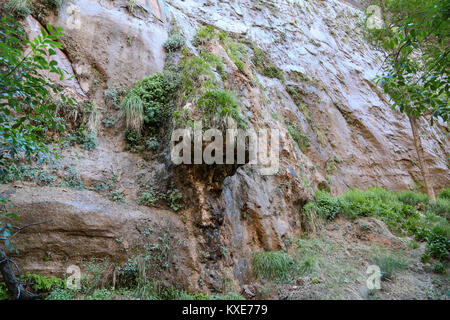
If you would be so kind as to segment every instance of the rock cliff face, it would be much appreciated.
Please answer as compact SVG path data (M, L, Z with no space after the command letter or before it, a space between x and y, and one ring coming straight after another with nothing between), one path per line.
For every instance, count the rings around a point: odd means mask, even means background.
M42 22L65 28L64 49L57 58L76 77L65 85L72 88L74 96L96 103L101 121L111 115L105 96L105 90L121 86L130 88L137 80L164 69L166 55L163 46L168 37L172 20L176 22L186 40L186 45L194 54L198 50L192 43L196 30L202 26L211 25L242 41L252 56L252 45L262 49L285 75L283 80L240 70L217 42L208 49L224 59L230 87L239 97L244 115L254 127L275 128L281 130L280 170L275 176L262 176L248 165L241 167L214 189L205 177L172 168L166 151L146 158L124 151L123 125L119 122L115 129L98 128L96 149L89 151L74 147L62 150L62 158L58 163L60 168L73 168L79 173L85 189L76 191L62 187L42 187L20 182L1 186L0 191L8 195L24 223L51 217L53 222L38 226L21 235L19 261L25 270L63 274L65 264L76 263L87 257L109 257L118 263L124 262L144 237L144 231L151 227L157 237L170 232L174 253L167 279L194 290L222 290L227 281L239 285L247 284L252 252L263 249L280 250L294 237L303 231L301 209L317 188L326 188L337 195L352 187L365 188L376 185L396 190L414 187L421 179L408 121L391 107L387 97L372 82L382 62L382 55L372 50L362 37L360 25L362 13L355 8L336 0L325 1L213 0L197 1L189 0L149 1L152 11L138 7L130 10L126 1L107 1L70 0L65 2L59 12L24 20L26 28L31 37ZM436 191L448 184L448 128L430 127L424 119L421 132L427 161ZM147 185L168 185L174 182L184 194L184 207L175 214L168 210L138 206L137 200L140 182L144 176ZM117 204L94 192L94 185L115 174L116 189L122 192L128 204ZM288 135L288 123L296 122L309 139L309 145L301 150ZM252 70L253 64L249 61L243 70ZM60 169L58 179L64 178Z

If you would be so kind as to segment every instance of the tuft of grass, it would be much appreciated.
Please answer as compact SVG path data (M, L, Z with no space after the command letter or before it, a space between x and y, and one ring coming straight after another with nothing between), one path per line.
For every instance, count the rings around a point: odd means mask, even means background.
M5 9L13 14L18 17L23 18L27 17L31 12L31 2L28 0L8 0L5 5Z
M450 200L450 188L446 188L442 190L441 191L438 195L437 198L440 199L445 199Z
M215 300L245 300L245 298L241 295L237 293L233 292L228 292L225 294L217 295L213 295L213 297L211 297Z
M435 273L442 274L446 274L446 269L445 265L441 263L438 263L433 265L432 270Z
M421 193L417 193L410 191L401 191L396 194L399 201L400 201L405 204L410 205L415 207L416 206L421 203L426 204L428 204L428 196L425 194Z
M392 281L394 273L399 270L406 269L408 265L405 260L398 256L390 254L386 255L383 255L373 258L373 264L379 266L381 271L381 279L384 280Z
M435 202L430 202L427 209L437 215L449 220L450 214L450 199L442 197L438 197Z
M272 280L288 281L290 277L295 269L295 262L287 253L280 251L276 252L273 251L269 252L254 253L253 257L253 271L257 278L261 279Z
M408 242L408 248L413 249L417 249L421 246L420 245L417 241L412 240Z
M144 121L144 105L142 100L138 95L131 94L124 99L121 104L121 108L126 120L126 125L128 129L133 130L137 132L141 132Z

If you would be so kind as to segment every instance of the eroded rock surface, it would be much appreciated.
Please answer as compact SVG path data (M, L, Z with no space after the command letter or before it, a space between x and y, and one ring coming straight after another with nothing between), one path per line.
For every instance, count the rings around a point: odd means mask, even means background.
M223 290L225 278L238 285L249 283L251 255L255 250L279 250L304 230L301 219L301 208L312 196L315 188L322 187L338 194L351 187L365 188L376 185L398 190L413 187L421 179L408 120L392 108L387 98L372 82L381 64L381 55L373 50L363 40L358 23L361 12L338 1L226 1L169 0L165 2L168 20L175 19L191 51L198 52L191 42L199 26L210 25L251 42L268 54L285 75L286 81L240 72L219 45L213 45L208 49L225 59L227 73L234 81L230 85L240 98L243 112L253 125L280 129L281 133L280 169L277 175L264 177L248 166L241 167L213 190L206 180L184 173L176 176L166 154L155 155L148 160L124 151L123 126L114 131L99 128L97 149L87 152L76 147L63 151L61 165L76 167L86 187L91 187L111 174L117 174L119 189L123 191L127 202L136 203L139 186L138 176L145 175L148 186L168 184L174 180L184 193L185 205L177 214L130 205L117 204L92 191L47 187L37 187L27 184L1 186L1 190L14 204L23 224L51 218L52 222L34 227L20 235L18 245L21 255L17 258L26 271L63 274L66 261L75 261L83 257L111 257L123 262L131 255L131 248L139 243L146 228L153 226L160 232L169 225L173 239L185 241L188 248L177 246L174 264L180 269L168 275L170 279L191 290ZM64 27L65 58L63 64L70 63L77 80L71 84L83 91L102 111L106 110L104 90L118 86L130 87L135 81L163 69L166 56L163 47L171 25L146 11L129 12L125 1L100 1L72 0L65 2L59 13L40 18L41 22ZM427 161L436 191L449 183L448 158L449 143L447 127L430 127L424 119L421 132ZM293 144L283 119L297 122L311 140L310 146L303 152ZM44 259L47 251L51 252L50 259Z

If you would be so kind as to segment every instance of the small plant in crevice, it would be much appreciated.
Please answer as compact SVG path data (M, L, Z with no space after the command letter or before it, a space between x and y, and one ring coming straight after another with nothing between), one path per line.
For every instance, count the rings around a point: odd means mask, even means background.
M170 189L167 191L166 196L166 200L169 207L176 212L178 211L182 208L183 198L183 194L172 184Z
M83 190L84 188L84 184L81 180L80 174L78 172L75 168L70 167L65 170L63 178L65 180L58 186L63 187L67 187L72 188L78 190Z
M103 194L107 193L110 196L112 196L112 192L116 190L118 178L116 174L113 173L107 181L98 181L92 186L95 191ZM120 196L118 193L118 198L119 200Z
M270 78L274 78L278 79L283 82L286 80L283 73L273 62L269 57L266 52L259 48L253 45L253 56L252 61L254 65L257 72L265 76Z
M57 103L56 115L60 115L66 122L70 124L71 129L62 143L62 147L67 147L75 145L80 145L80 147L86 150L92 150L96 148L97 144L97 128L99 121L100 114L96 104L91 102L83 103L68 104L63 102Z
M310 145L310 139L303 131L297 123L287 120L287 127L289 135L290 135L294 142L295 142L302 152L306 152L308 149Z
M172 52L180 50L184 45L185 43L185 41L182 35L178 33L174 33L176 34L171 35L168 39L164 44L164 48L169 52Z
M59 9L62 5L65 0L46 0L45 3L53 9Z
M108 129L114 127L116 125L116 121L117 121L116 117L113 116L106 119L103 119L102 122L103 126Z
M227 91L222 89L217 89L213 90L209 90L203 95L199 98L197 103L198 107L204 113L203 119L207 122L209 126L215 128L219 127L224 118L229 117L233 118L238 124L241 127L245 126L245 123L240 112L237 98L234 95Z
M115 110L119 110L120 108L120 104L123 98L127 93L126 89L121 87L111 87L104 91L105 100L107 105Z
M123 192L119 190L114 190L110 192L111 200L115 202L124 203L125 201L125 196Z
M156 188L151 188L146 191L142 192L138 199L138 204L149 206L154 206L162 197L162 196L159 192L154 189Z
M172 22L172 26L170 31L169 33L169 37L163 45L166 51L170 53L180 50L185 44L185 40L181 33L180 29L179 28L176 24L176 22Z
M208 42L217 38L218 36L216 29L212 26L206 26L198 29L194 37L193 43L195 47L196 46L204 45Z
M90 151L96 148L97 144L97 134L94 132L89 132L82 130L74 133L70 133L62 144L62 146L67 148L67 147L75 145L79 145L82 149L88 150Z

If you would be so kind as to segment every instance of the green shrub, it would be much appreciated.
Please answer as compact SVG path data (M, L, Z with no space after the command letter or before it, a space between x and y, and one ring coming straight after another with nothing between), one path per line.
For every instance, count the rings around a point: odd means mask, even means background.
M217 56L210 53L204 52L200 53L200 58L207 62L210 66L212 68L218 73L221 75L222 79L226 79L225 66L222 60Z
M278 280L285 281L289 280L292 274L295 269L295 261L288 255L284 252L281 251L277 252L263 252L254 254L252 263L253 271L257 278L261 279L272 280Z
M264 67L263 74L265 76L271 78L275 78L280 80L284 80L284 75L281 69L277 68L277 67L273 65L265 68Z
M218 87L218 82L214 74L214 71L223 72L223 63L218 63L218 58L212 58L213 55L209 54L202 54L199 56L184 56L181 62L181 83L185 95L189 96L198 94L198 90L200 92L210 89L214 89Z
M131 129L127 129L125 132L125 137L128 144L132 146L136 146L139 145L142 137L140 133L138 131Z
M215 300L245 300L245 298L239 294L234 292L228 292L228 293L220 295L214 295L212 298Z
M408 217L417 214L413 207L404 204L397 200L395 194L384 189L376 187L364 191L353 189L347 191L342 197L342 202L345 214L350 218L372 216L378 216L387 224L394 229L398 228L400 224L404 223Z
M32 284L32 288L35 293L48 293L54 289L61 288L65 288L65 281L62 279L53 276L51 277L47 277L36 274L27 273L25 277L26 282Z
M165 48L167 52L174 52L179 50L184 46L185 42L184 38L183 37L180 33L175 33L171 35L164 44L164 48Z
M216 121L222 121L223 118L230 117L234 119L240 126L243 126L244 121L241 114L237 98L230 92L226 90L220 89L216 89L212 90L209 90L203 95L199 98L197 104L201 111L202 110L205 120L207 120L209 124L213 124Z
M426 249L428 254L433 257L440 260L444 260L448 257L450 249L450 241L448 237L438 232L437 233L435 228L431 233L429 237L426 238L427 242Z
M37 183L41 185L51 185L55 182L57 178L50 173L55 173L57 169L51 169L48 171L40 167L34 165L10 163L8 167L2 168L4 170L0 170L0 183L6 184L17 180L22 181L32 181Z
M159 145L158 140L154 137L148 138L145 142L147 149L153 150L157 150L157 149Z
M240 71L244 71L244 67L245 63L248 59L247 51L244 45L240 43L237 43L232 41L226 36L221 39L225 42L224 43L225 49L229 57Z
M335 219L338 214L343 211L341 202L339 198L335 198L325 191L318 191L315 196L316 198L315 202L311 202L302 209L307 212L313 211L319 216L327 220L331 220Z
M82 149L88 150L92 150L96 148L97 144L97 136L96 132L92 131L87 131L81 129L77 131L68 135L63 143L63 146L66 147L78 144Z
M5 283L4 282L0 282L0 301L9 299L9 292Z
M107 102L109 107L111 107L116 110L120 110L120 103L122 99L127 93L125 89L120 87L116 87L118 88L108 88L104 93Z
M116 118L113 116L107 119L103 119L102 122L103 126L108 129L109 128L111 128L115 126L116 122Z
M51 292L47 297L46 300L73 300L75 297L75 291L70 290L61 288L57 288Z
M127 128L139 132L144 124L153 134L166 124L168 118L173 108L173 101L178 85L177 80L172 77L168 74L162 73L156 73L143 79L136 84L122 102L121 107L125 115L127 123Z
M104 288L102 289L98 289L94 290L92 294L89 296L88 297L89 300L111 300L112 295L113 297L114 292L113 290L109 290L109 289Z

